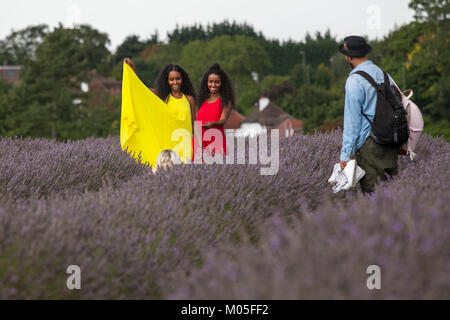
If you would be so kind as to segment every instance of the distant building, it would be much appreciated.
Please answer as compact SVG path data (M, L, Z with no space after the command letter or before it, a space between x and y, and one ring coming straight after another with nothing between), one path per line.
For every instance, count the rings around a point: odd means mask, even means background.
M89 83L84 83L84 88L81 89L90 93L87 105L94 108L97 107L106 107L108 110L113 111L120 107L120 101L116 100L121 96L122 82L112 78L106 78L94 70L89 73L90 79Z
M296 119L283 110L272 102L266 97L261 97L255 109L241 123L241 127L235 135L252 136L257 135L266 129L279 129L280 136L288 137L296 133L302 132L302 121Z
M85 89L84 87L83 91L87 92L88 91L97 93L102 92L117 96L121 95L122 83L121 81L111 78L107 78L98 73L94 70L89 72L90 80L89 84L84 84Z
M16 85L20 80L20 72L22 68L21 66L16 66L8 65L7 61L5 60L2 66L0 66L0 78L1 78L6 81L11 82Z
M224 129L238 129L241 127L241 123L244 121L245 117L236 110L232 110L232 111L229 117L224 126Z
M89 93L87 101L85 101L88 107L106 107L111 110L115 110L117 106L117 102L112 101L121 95L122 82L112 78L107 78L100 74L95 70L88 71L88 82L81 82L74 78L72 80L77 83L77 87L71 89L73 93L79 94L84 93ZM74 99L73 104L80 104L84 101L80 99Z

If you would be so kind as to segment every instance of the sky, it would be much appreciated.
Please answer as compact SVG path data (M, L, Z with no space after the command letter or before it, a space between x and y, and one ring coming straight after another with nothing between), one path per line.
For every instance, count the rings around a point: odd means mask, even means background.
M135 34L146 40L157 29L162 39L166 39L166 33L174 30L176 26L221 22L226 19L241 23L245 22L253 26L256 31L260 31L268 38L273 39L302 41L308 31L312 35L317 31L325 32L329 28L332 35L342 40L346 35L364 35L371 39L382 38L395 28L413 20L413 11L408 8L409 0L259 0L226 0L218 1L196 0L128 0L124 1L106 0L16 0L12 1L1 0L0 9L0 39L4 39L12 30L19 30L28 26L44 23L54 28L59 22L68 27L72 27L76 24L87 24L109 35L111 42L110 49L113 50L129 35Z

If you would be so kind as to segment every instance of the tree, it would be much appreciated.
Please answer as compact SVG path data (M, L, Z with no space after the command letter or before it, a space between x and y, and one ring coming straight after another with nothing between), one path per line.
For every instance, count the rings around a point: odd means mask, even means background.
M416 12L414 16L417 21L422 22L427 21L435 23L444 22L444 23L448 22L448 17L450 14L450 2L447 0L411 0L408 6Z
M170 43L177 43L183 45L185 45L192 41L199 40L207 40L207 35L202 25L201 24L192 26L184 26L180 27L177 23L176 29L171 32L166 33Z
M75 29L65 29L61 24L51 32L46 35L42 43L36 48L35 59L28 62L27 69L23 75L23 79L17 88L13 91L9 104L8 117L6 124L9 129L7 135L22 135L38 137L52 137L62 139L71 138L77 131L77 118L80 112L80 106L74 104L74 99L82 99L84 94L79 90L80 82L86 79L90 61L82 42L84 34Z
M298 63L294 65L291 71L290 78L291 81L296 88L298 88L305 84L305 74L302 63Z
M49 30L47 25L43 24L40 25L30 26L24 29L16 31L12 31L6 38L5 40L0 42L0 55L2 59L7 59L10 64L24 65L27 64L28 60L33 60L35 57L36 50L39 45L47 34Z
M314 81L317 86L328 89L330 88L331 78L331 73L329 69L325 64L321 63L317 68L317 69L314 76Z
M315 37L312 37L308 32L305 38L305 42L304 47L306 54L307 59L307 63L316 68L321 62L328 66L330 63L330 58L337 52L339 43L336 40L331 34L330 30L327 30L323 35L319 31L315 33Z
M224 20L223 22L219 23L215 23L207 26L206 31L207 39L212 39L221 36L225 35L234 36L238 36L238 35L247 37L255 39L260 39L264 37L261 32L257 33L252 26L245 23L238 23L234 20L231 24L228 20Z
M78 48L82 53L83 59L85 59L87 63L87 68L90 70L96 69L100 74L107 75L111 72L112 66L112 57L110 52L107 47L111 43L108 34L99 31L87 25L80 25L78 28L74 29L74 35L77 42Z
M210 65L217 62L228 72L234 83L238 99L238 105L241 105L244 101L240 99L241 94L245 93L248 88L252 88L253 97L247 97L245 103L257 98L261 94L261 90L254 90L254 81L251 73L256 72L260 78L264 77L266 71L270 66L269 57L257 40L243 36L219 36L208 42L197 40L190 43L183 48L180 63L184 67L189 74L194 84L199 83L203 74ZM242 111L250 106L240 106Z
M255 39L259 39L263 38L262 32L257 33L252 26L245 23L241 24L234 21L231 24L227 19L219 23L207 24L205 28L201 24L190 26L181 26L177 25L174 31L166 33L170 43L176 42L182 45L185 45L192 41L199 40L203 41L226 35L231 36L235 36L240 35Z
M182 50L182 46L178 43L174 42L169 44L154 44L141 51L138 57L132 60L136 67L138 76L147 87L152 87L159 72L166 64L179 62ZM123 61L119 59L111 75L118 80L122 80L123 70Z
M297 42L290 40L283 42L276 40L268 40L263 37L258 39L259 41L269 55L272 66L267 72L271 74L284 75L288 75L292 74L294 66L302 62L303 57L301 52L305 52L306 64L311 65L314 69L321 63L329 64L329 59L336 53L338 46L336 39L331 34L328 29L323 36L321 32L316 32L315 37L312 37L308 32L305 38L305 42Z
M270 64L267 54L258 42L254 39L242 36L221 36L207 42L197 40L190 43L183 48L180 63L186 68L194 81L199 82L203 73L206 71L206 67L216 62L220 63L225 70L236 79L242 77L251 77L251 73L256 71L260 76L264 76L265 71Z
M343 89L344 85L344 84L339 83L343 80L345 81L348 76L351 69L349 65L346 61L344 57L340 52L336 52L330 59L330 65L331 77L333 85L337 85Z
M9 114L8 107L8 97L12 89L12 85L8 82L7 82L0 78L0 136L5 135L8 129L6 125L6 120Z
M268 75L261 81L262 90L265 91L278 86L289 80L289 77L284 76L272 75Z
M138 57L140 53L146 49L146 48L151 46L155 44L157 45L161 44L161 40L160 42L159 37L157 30L155 33L151 35L149 39L141 41L139 35L133 35L127 36L123 42L117 47L115 55L114 54L115 63L121 62L125 57L134 58Z

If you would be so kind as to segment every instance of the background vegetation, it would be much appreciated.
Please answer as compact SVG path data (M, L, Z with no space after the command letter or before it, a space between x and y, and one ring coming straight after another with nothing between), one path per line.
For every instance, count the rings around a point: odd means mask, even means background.
M303 120L305 133L316 129L327 131L341 125L344 105L344 84L350 70L337 48L342 39L336 39L331 32L308 34L302 42L269 39L246 23L224 21L207 25L179 26L167 34L167 40L162 41L157 31L144 40L130 34L113 53L108 50L109 36L85 24L74 30L60 25L52 30L46 25L32 26L12 33L0 41L0 61L6 60L11 64L23 66L22 80L19 85L13 86L0 80L0 136L52 137L58 139L82 139L90 136L103 137L119 133L120 97L94 98L78 89L81 82L88 82L94 68L101 75L121 80L123 57L131 57L136 64L139 76L148 86L152 86L158 72L167 63L179 63L186 69L196 85L208 65L218 61L231 75L237 91L237 109L246 116L251 111L256 101L263 92L294 117ZM447 1L412 0L409 5L415 12L415 21L397 28L382 39L369 42L374 48L369 58L391 74L401 88L414 90L414 99L425 115L425 132L450 139L450 85L449 24L448 19L449 5Z

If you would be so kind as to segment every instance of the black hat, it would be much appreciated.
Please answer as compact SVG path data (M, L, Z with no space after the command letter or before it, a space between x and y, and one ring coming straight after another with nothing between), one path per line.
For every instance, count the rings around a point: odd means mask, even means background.
M362 57L366 55L372 50L371 46L367 44L364 38L359 36L349 36L344 39L344 44L339 45L339 51L343 54L347 56L354 57Z

